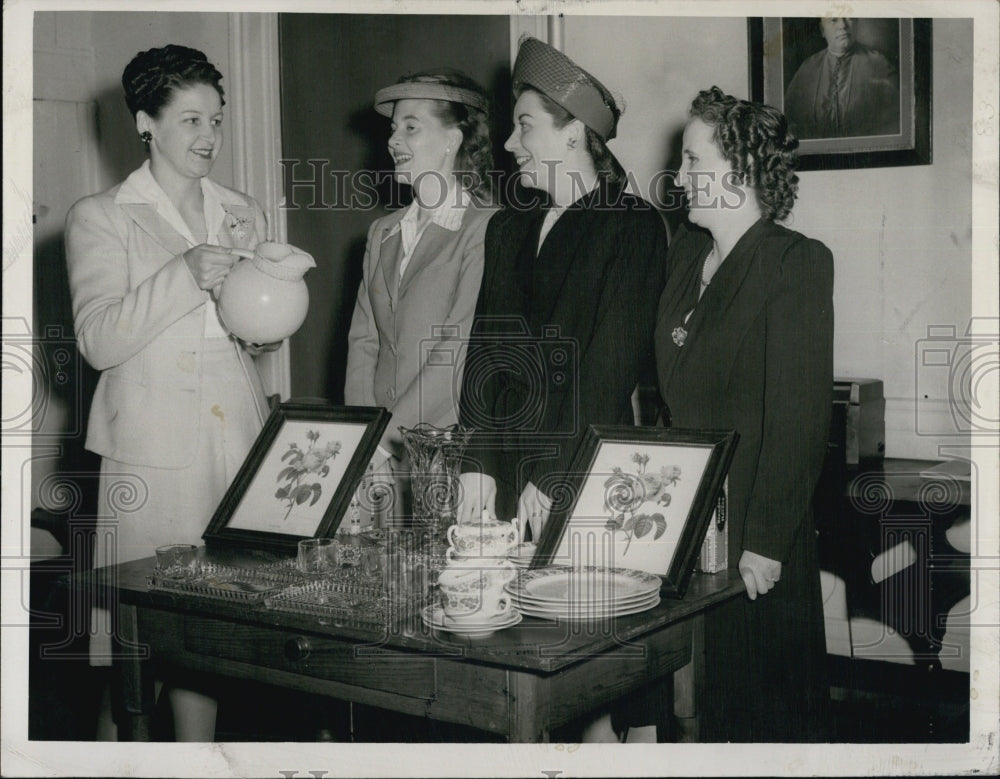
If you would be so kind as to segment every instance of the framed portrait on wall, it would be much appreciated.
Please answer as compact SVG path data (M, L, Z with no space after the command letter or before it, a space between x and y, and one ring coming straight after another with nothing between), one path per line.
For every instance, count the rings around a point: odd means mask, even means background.
M391 415L385 408L331 406L322 404L285 402L274 408L203 535L207 545L294 552L300 539L333 536L347 510Z
M648 427L591 425L559 492L554 493L551 512L531 564L533 568L547 565L592 566L636 569L661 576L663 595L682 597L692 574L711 519L719 501L738 436L734 431L690 430Z
M780 109L788 118L791 131L799 139L800 170L857 168L931 164L931 19L872 18L835 18L827 16L749 19L750 92L753 99Z

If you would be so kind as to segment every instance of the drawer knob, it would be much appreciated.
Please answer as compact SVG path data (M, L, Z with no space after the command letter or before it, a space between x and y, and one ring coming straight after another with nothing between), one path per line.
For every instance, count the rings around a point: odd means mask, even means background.
M307 638L299 636L293 639L288 640L285 645L285 654L286 658L292 661L299 661L307 659L311 652L311 645Z

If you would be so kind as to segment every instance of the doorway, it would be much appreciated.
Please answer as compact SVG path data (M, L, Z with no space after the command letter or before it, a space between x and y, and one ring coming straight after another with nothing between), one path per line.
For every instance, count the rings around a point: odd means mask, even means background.
M395 82L401 75L439 67L459 68L483 85L492 95L494 154L499 163L504 160L502 144L510 122L510 20L508 16L442 15L284 14L279 16L284 190L289 242L313 254L318 266L309 273L310 309L304 324L290 341L292 396L321 398L342 404L346 363L347 337L361 272L367 230L373 220L406 202L407 192L398 192L390 185L368 188L357 177L364 171L375 175L392 169L386 146L390 122L375 112L371 102L376 90Z

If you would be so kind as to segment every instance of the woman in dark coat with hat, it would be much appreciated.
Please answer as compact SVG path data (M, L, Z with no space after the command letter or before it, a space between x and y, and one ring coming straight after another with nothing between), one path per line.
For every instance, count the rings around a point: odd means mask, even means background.
M676 178L689 200L691 227L681 226L667 255L670 275L661 299L655 334L656 361L660 387L673 427L733 429L741 435L728 475L729 567L740 570L748 597L734 600L706 614L706 693L701 714L701 741L812 741L825 739L825 641L812 501L824 457L831 408L833 332L833 258L825 245L774 223L789 215L797 193L797 140L789 134L785 116L771 107L736 99L714 87L695 98L683 137L683 161Z
M624 172L605 144L615 135L619 112L607 87L553 48L531 37L521 44L514 70L514 129L504 147L514 155L522 185L542 192L538 201L526 206L517 202L491 219L486 231L484 276L478 300L462 390L461 421L476 430L464 475L460 522L478 518L484 508L505 520L517 515L522 532L527 524L536 540L555 496L589 424L632 424L631 397L639 379L641 365L649 360L657 299L662 288L666 235L664 220L648 202L624 191Z

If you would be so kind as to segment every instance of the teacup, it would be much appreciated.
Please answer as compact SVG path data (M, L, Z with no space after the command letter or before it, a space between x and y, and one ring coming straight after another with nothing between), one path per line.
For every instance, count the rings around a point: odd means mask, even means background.
M444 570L475 570L480 572L483 577L487 581L486 586L502 586L514 579L518 572L517 566L511 561L505 558L492 558L462 557L453 554L453 548L449 548L445 553L448 560L448 567Z
M457 555L464 557L495 558L504 558L519 541L519 534L516 521L507 522L491 521L479 523L467 523L451 525L447 532L447 538L454 552L450 559Z
M473 568L458 568L448 567L438 575L438 586L444 615L455 622L487 622L508 613L511 608L511 601L503 589L503 583L486 572Z

